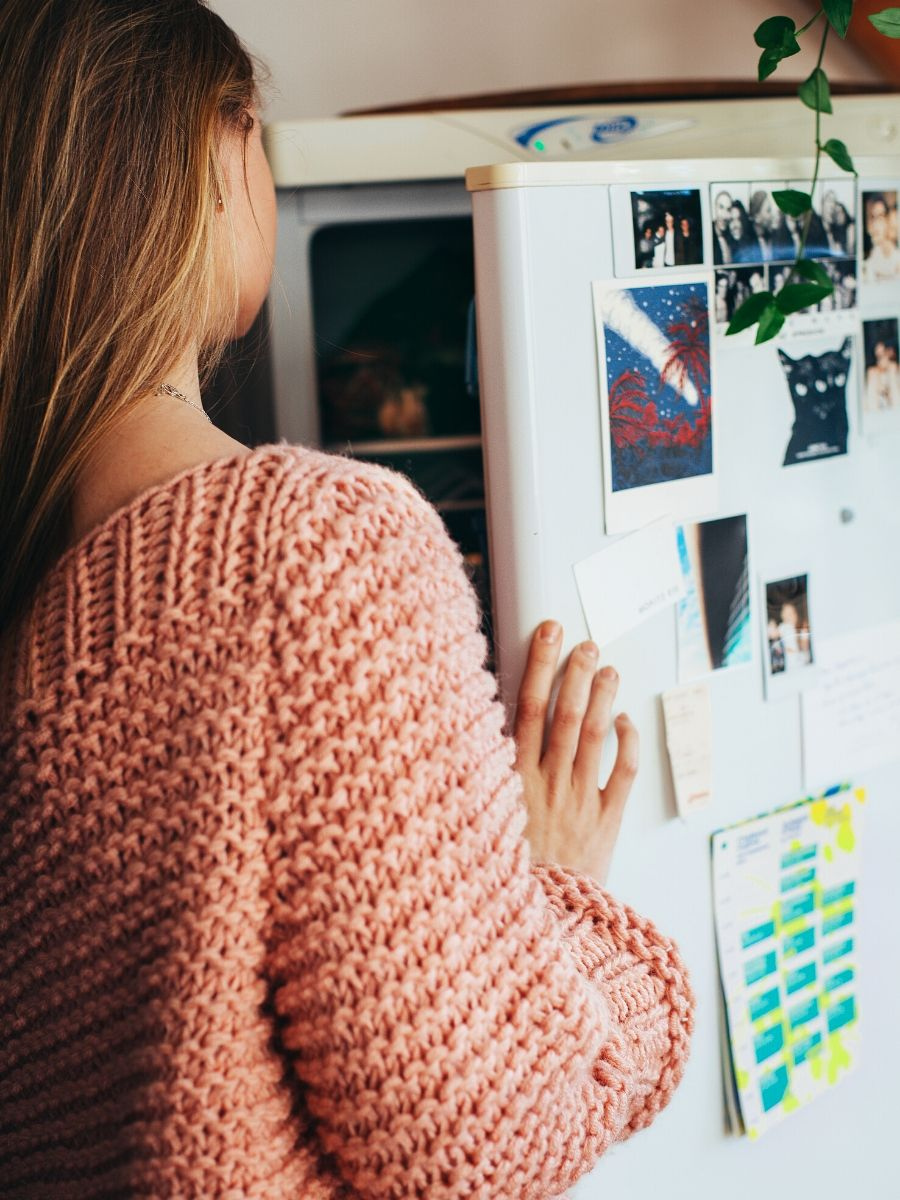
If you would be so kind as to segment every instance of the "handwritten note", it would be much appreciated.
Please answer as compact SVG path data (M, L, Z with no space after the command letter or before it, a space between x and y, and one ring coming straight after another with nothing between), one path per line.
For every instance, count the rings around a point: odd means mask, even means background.
M592 639L603 647L663 608L672 604L683 595L684 587L678 558L676 532L672 520L664 519L652 523L636 533L621 538L574 566L574 574L586 620Z
M678 815L684 817L710 803L712 788L712 714L710 690L708 683L698 683L668 690L662 696L667 745L672 772Z
M820 642L818 647L819 685L802 694L802 717L804 786L810 790L835 784L852 775L875 768L900 757L900 622L894 622Z

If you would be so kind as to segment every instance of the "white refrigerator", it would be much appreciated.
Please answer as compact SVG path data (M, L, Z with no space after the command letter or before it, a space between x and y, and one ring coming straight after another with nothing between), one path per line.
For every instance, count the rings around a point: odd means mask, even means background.
M496 645L503 697L512 707L529 637L542 618L555 617L565 625L565 650L591 634L573 568L636 529L668 515L679 525L741 516L745 539L742 621L731 617L705 667L692 661L672 602L600 648L622 675L619 703L640 729L641 765L608 887L678 940L692 974L699 1005L692 1054L682 1086L651 1128L609 1153L577 1188L576 1197L689 1200L864 1196L876 1200L900 1196L900 1168L894 1148L900 1056L897 862L900 845L900 761L847 759L845 770L816 784L865 786L867 795L856 923L859 1046L853 1068L833 1087L754 1138L729 1134L723 1083L722 1009L711 881L711 833L808 796L816 764L805 760L800 695L777 692L766 634L766 583L805 577L814 658L835 639L900 619L900 432L889 401L867 405L866 388L900 312L900 274L875 270L897 227L883 236L878 197L895 223L900 167L898 156L859 158L859 181L824 163L809 242L835 285L832 297L790 317L776 340L754 346L752 332L726 338L725 322L752 291L777 288L790 253L788 222L768 211L773 191L804 186L814 162L801 152L779 158L778 129L768 131L766 155L738 157L725 127L718 146L705 144L702 158L667 158L665 137L644 146L660 158L514 163L468 170L474 222L479 367ZM642 476L629 430L639 418L696 431L698 408L687 373L678 388L654 358L647 320L664 334L670 306L706 305L706 359L695 367L712 417L703 463L674 473L705 485L694 491ZM676 812L660 697L682 677L707 683L712 705L712 797L709 805L682 818ZM640 373L640 400L610 415L610 392L623 381L623 341ZM846 425L830 413L828 434L810 434L805 425L836 388L844 394ZM613 292L643 329L633 333L603 305ZM614 592L630 581L600 572L599 588ZM733 567L712 561L709 586ZM879 116L900 104L882 97Z

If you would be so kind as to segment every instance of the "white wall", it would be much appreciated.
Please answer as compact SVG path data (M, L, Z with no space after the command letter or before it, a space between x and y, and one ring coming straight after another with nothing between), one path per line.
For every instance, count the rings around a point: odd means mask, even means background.
M572 0L210 0L211 5L270 67L274 92L267 114L268 120L333 115L343 110L468 93L587 83L649 80L754 77L757 53L751 33L762 20L777 13L792 14L799 25L808 18L811 6L802 0ZM881 77L851 49L834 40L826 65L834 79L877 80ZM786 77L803 78L815 64L811 45L783 70Z

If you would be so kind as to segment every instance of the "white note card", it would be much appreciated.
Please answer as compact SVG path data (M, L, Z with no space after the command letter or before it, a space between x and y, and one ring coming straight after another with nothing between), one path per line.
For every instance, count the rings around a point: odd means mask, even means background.
M666 739L672 772L677 809L680 817L685 817L709 804L712 793L712 710L709 683L702 682L674 688L662 694Z
M654 521L635 533L620 538L574 566L575 579L591 638L603 648L641 622L682 597L685 584L680 570L675 527L670 518Z
M802 695L802 721L804 786L810 791L835 784L900 757L900 621L820 641L818 649L819 684Z

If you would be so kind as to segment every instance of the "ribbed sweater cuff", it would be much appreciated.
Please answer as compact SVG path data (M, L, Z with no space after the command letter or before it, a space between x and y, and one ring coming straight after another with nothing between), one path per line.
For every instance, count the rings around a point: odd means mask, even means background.
M694 997L686 968L674 942L660 933L653 923L613 897L593 877L555 864L532 862L532 868L563 928L568 947L581 972L604 996L632 1059L634 1090L621 1140L649 1123L668 1102L685 1070L694 1022Z

